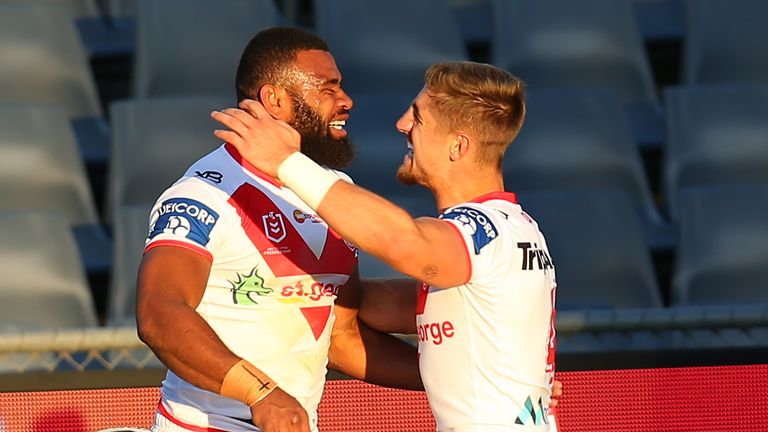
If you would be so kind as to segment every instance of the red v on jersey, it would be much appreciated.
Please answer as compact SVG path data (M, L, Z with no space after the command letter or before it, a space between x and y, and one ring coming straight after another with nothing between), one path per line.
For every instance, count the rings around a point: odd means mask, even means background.
M319 306L315 307L302 307L301 311L311 328L314 336L317 341L319 339L324 330L331 312L331 306Z
M421 282L419 286L416 309L416 315L420 315L424 313L426 303L429 290L429 285L423 282Z
M262 255L275 276L282 277L309 274L324 274L328 273L350 275L354 262L354 253L335 232L329 229L324 246L318 259L299 233L268 195L251 184L244 184L231 195L229 203L235 207L240 218L242 226L247 236Z
M354 262L354 253L339 236L329 229L322 252L318 258L289 220L267 194L250 184L244 184L231 195L229 203L235 207L240 218L243 229L250 240L259 251L275 276L280 277L331 273L335 274L350 275ZM318 340L326 327L332 308L328 306L302 307L300 309L312 331L314 338Z

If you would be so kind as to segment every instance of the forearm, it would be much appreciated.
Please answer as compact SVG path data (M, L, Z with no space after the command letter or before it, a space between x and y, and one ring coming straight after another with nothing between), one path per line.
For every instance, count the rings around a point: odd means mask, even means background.
M222 382L226 374L239 359L224 344L205 321L192 309L184 304L170 304L166 303L145 314L139 316L138 323L139 336L152 350L165 366L186 381L202 389L216 393L220 392Z
M332 339L331 348L329 352L329 367L352 377L374 384L389 387L414 390L423 390L418 364L418 357L416 347L392 335L376 331L361 322L357 322L342 335L335 335Z
M342 237L404 274L439 288L447 288L466 282L469 275L469 268L466 258L466 246L455 226L435 218L423 217L414 219L404 210L386 199L355 185L342 181L333 173L321 167L301 153L293 153L280 164L278 170L279 179L309 205Z
M421 249L413 246L424 241L421 229L414 219L404 210L393 203L367 190L339 180L327 193L317 209L318 213L340 236L399 270L408 270L399 264L412 262L411 252ZM411 246L405 249L403 245Z

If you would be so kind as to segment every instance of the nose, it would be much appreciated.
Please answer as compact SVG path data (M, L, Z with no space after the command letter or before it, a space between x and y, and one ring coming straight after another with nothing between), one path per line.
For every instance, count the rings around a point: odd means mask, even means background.
M340 88L337 94L337 104L343 109L348 111L351 110L354 105L354 103L350 96L342 89Z
M409 110L404 113L396 122L396 127L398 131L404 134L409 134L413 126L413 118L410 107Z

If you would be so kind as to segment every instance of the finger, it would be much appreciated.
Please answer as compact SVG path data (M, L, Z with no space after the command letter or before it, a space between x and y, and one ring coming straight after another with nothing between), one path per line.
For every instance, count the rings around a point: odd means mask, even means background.
M555 380L553 385L552 394L557 397L561 396L563 393L563 383L560 381Z
M238 117L235 113L230 110L226 110L222 111L215 111L211 112L211 117L218 122L225 126L231 130L241 132L245 132L249 129L242 119ZM246 116L249 114L242 113Z
M250 99L244 99L237 105L241 108L249 113L257 119L272 118L272 117L267 111L262 104L258 101Z
M258 120L258 118L253 116L250 112L237 108L230 107L220 111L222 114L230 116L238 120L248 127L252 127Z
M244 143L244 141L240 135L235 132L228 130L224 130L218 129L214 131L214 135L221 140L225 142L229 143L233 145L239 149Z

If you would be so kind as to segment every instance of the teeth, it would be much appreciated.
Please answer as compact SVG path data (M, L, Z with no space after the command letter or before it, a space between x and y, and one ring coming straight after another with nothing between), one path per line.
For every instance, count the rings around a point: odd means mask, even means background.
M338 120L336 121L331 121L329 124L330 127L335 129L340 130L345 126L346 122L345 120Z

